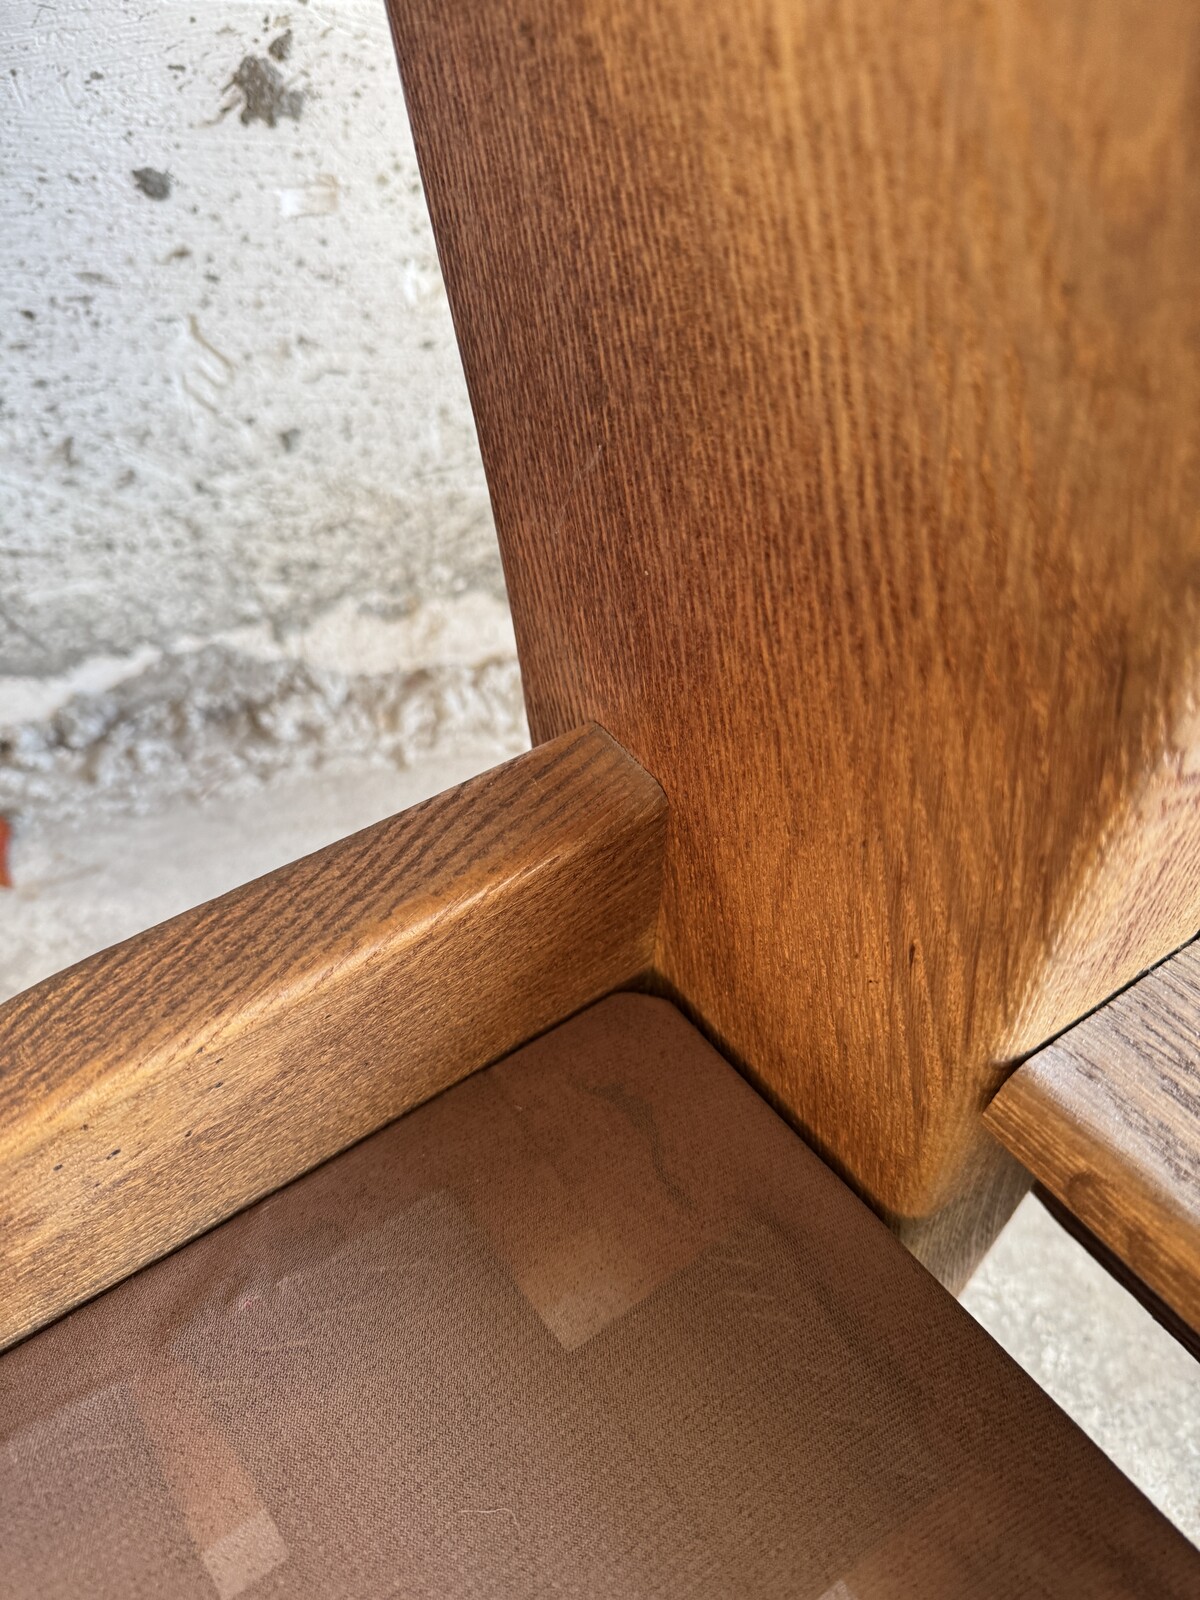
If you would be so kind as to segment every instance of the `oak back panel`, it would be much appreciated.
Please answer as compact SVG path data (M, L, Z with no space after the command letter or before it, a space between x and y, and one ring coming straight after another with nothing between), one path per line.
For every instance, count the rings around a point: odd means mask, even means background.
M877 1206L916 1219L956 1202L986 1161L979 1112L1011 1061L1081 1013L1200 925L1200 851L1188 710L1196 667L1200 413L1200 12L1182 0L1016 0L391 0L398 52L494 501L535 739L595 717L665 785L673 823L657 963L666 985Z

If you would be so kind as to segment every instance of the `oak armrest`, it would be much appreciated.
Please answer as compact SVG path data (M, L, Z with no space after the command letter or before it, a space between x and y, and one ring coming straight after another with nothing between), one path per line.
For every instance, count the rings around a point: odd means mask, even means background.
M986 1114L987 1125L1060 1203L1193 1330L1200 1330L1200 943L1193 943L1159 965L1020 1066L993 1100Z
M667 804L659 787L604 731L592 725L563 736L477 778L80 963L0 1006L0 1347L19 1338L634 977L652 962Z

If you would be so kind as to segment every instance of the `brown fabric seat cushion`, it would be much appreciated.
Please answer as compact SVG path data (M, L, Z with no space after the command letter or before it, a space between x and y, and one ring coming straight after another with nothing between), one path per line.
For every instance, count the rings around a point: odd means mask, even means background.
M644 997L614 996L0 1357L0 1592L17 1596L198 1596L782 1595L827 1600L1196 1596L1200 1559L670 1005Z

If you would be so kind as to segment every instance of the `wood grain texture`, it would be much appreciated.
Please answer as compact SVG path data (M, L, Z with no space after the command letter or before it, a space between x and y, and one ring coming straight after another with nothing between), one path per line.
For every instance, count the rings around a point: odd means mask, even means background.
M1192 944L1157 967L1019 1067L999 1092L986 1113L987 1124L1048 1191L1195 1331L1200 1332L1200 945Z
M1147 8L1131 0L660 0L390 0L397 48L496 511L535 738L594 716L664 784L673 815L657 961L665 986L857 1187L912 1235L979 1196L984 1209L1012 1183L991 1170L981 1113L1011 1062L1078 1017L1200 927L1200 792L1191 704L1200 650L1200 11L1178 0Z
M600 730L575 731L446 793L83 962L0 1007L0 1347L121 1278L646 969L652 957L666 811L660 788Z

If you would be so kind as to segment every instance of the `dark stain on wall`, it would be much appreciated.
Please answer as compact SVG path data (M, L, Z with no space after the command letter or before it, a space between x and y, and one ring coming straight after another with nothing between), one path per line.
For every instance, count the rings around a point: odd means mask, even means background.
M149 167L141 167L132 171L133 182L143 195L152 200L161 201L167 199L171 192L173 180L170 173Z
M258 120L273 128L281 118L300 120L306 94L300 88L289 88L277 67L266 57L247 55L242 60L227 86L241 101L240 121L246 126Z

